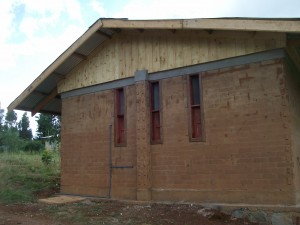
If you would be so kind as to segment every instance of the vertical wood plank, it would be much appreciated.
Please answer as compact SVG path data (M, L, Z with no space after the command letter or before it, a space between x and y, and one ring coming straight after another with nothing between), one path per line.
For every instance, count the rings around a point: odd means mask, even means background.
M146 68L149 72L153 72L153 59L152 50L153 52L152 46L153 48L152 43L152 41L153 39L151 35L149 35L145 34L145 55L144 53L145 61L145 70Z
M167 67L167 38L166 36L162 36L160 37L159 38L159 48L160 56L159 60L160 64L160 70L165 70Z
M227 51L226 57L232 57L236 56L236 39L232 38L227 38L226 45L226 53Z
M236 49L235 55L238 56L244 55L246 54L245 39L241 39L243 38L239 39L235 39L236 44L236 48L235 51Z
M192 37L191 39L191 34L189 33L188 35L184 37L183 42L184 46L183 47L183 66L193 65L192 64L192 52L191 43Z
M138 71L139 57L139 44L138 40L139 41L137 36L130 36L131 40L131 52L132 52L131 56L132 70L133 75L137 69Z
M141 70L145 70L146 68L145 56L146 52L145 39L144 35L139 35L138 49L139 53L138 52L139 56L139 60L138 69Z
M208 46L208 61L212 61L218 59L217 51L218 43L218 38L217 40L214 36L213 38L209 38L208 41L209 41ZM207 59L205 60L204 58L204 63Z
M207 59L208 61L209 49L209 39L207 38L199 38L198 46L199 46L200 53L199 57L197 61L199 62L197 63L202 63L206 61Z
M122 35L122 37L119 41L120 45L119 46L119 55L120 71L120 78L124 78L125 77L126 63L125 47L126 45L126 36Z
M114 79L116 79L118 74L116 70L116 64L118 64L118 61L116 59L116 51L115 46L116 42L114 38L112 40L112 45L110 45L110 48L108 60L109 60L108 62L110 70L111 73L107 75L113 78Z
M199 63L200 60L199 59L201 58L200 53L200 46L199 41L200 43L200 38L199 38L196 36L192 36L190 41L191 55L191 64L195 64Z
M160 71L160 50L159 45L160 47L159 43L161 39L161 37L159 35L155 35L153 38L152 54L153 62L153 71Z
M173 47L170 46L171 50L172 48L174 52L174 60L175 60L173 65L170 65L170 68L176 67L180 67L183 66L184 62L183 57L183 48L184 44L183 42L184 38L182 36L176 35L174 38Z
M255 43L253 39L246 39L245 42L245 50L246 54L249 54L254 52L255 47Z
M131 58L132 53L131 50L132 52L131 44L132 46L131 42L132 42L131 38L127 35L125 41L125 45L124 49L125 53L124 56L125 54L125 61L124 59L125 65L125 69L124 76L127 77L133 76L135 74L132 71L132 62L131 60L132 56Z
M167 63L167 69L169 69L174 68L175 62L175 47L174 49L175 41L174 35L173 33L167 36L167 46L166 44L167 52L167 59L166 57Z
M114 52L115 60L115 73L114 77L115 79L119 79L120 77L120 61L119 57L120 53L119 51L120 47L119 48L120 43L119 41L120 37L118 36L115 40L115 47L114 45L115 53Z

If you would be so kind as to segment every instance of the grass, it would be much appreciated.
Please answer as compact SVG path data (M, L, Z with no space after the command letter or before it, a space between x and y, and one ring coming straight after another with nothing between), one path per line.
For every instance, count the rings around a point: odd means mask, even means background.
M8 204L13 203L19 203L34 202L37 200L37 196L42 193L48 193L58 188L59 184L59 174L60 162L58 153L53 153L53 161L49 165L45 165L42 161L42 153L29 153L19 151L21 152L0 152L0 203Z

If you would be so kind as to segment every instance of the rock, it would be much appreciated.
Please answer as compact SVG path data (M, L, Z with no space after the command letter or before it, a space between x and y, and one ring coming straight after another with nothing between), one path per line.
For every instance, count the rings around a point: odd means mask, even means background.
M273 213L271 219L272 225L293 225L293 223L291 215L287 213Z
M206 203L207 204L203 204L201 205L205 208L215 209L213 210L221 211L222 209L222 207L221 206L216 204L212 204Z
M249 212L248 214L248 218L250 221L251 222L263 224L265 223L268 224L269 222L268 216L265 212L259 211L255 211L257 212Z
M88 205L92 205L96 204L89 199L86 199L82 201L82 204Z
M218 210L210 208L204 208L197 211L198 214L203 216L204 217L208 218L210 220L224 220L228 219L229 216L225 214Z
M246 208L242 208L234 210L231 214L231 218L246 218L248 216L249 210Z
M208 218L211 218L214 214L215 213L211 210L213 209L208 208L204 208L199 210L198 209L197 214L198 214Z

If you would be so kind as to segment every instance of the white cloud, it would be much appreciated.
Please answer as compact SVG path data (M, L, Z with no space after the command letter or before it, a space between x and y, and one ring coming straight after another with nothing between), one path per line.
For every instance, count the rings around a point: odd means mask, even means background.
M0 99L2 106L6 108L11 101L15 98L53 61L86 30L82 18L80 4L77 0L49 1L24 0L0 1L0 15L1 25L3 29L0 34L0 50L6 54L0 54ZM15 9L22 6L22 12ZM15 15L18 11L21 15Z
M25 0L14 0L12 1L5 1L1 2L0 13L0 19L2 27L0 38L0 49L6 54L1 54L0 59L0 71L6 71L15 67L18 59L19 58L25 55L34 55L41 54L52 55L51 52L57 53L56 49L61 49L58 51L62 52L66 46L70 44L75 37L82 33L85 28L83 24L82 19L80 4L77 0L47 1ZM21 16L14 14L14 9L23 4L24 11L22 18L17 18ZM23 40L15 42L14 39L16 35L23 35ZM19 24L15 22L16 18L20 19ZM63 20L67 20L65 25L61 24ZM69 37L65 37L67 33ZM73 22L69 20L74 20Z
M19 30L21 32L26 35L27 38L30 39L34 36L39 27L38 21L35 18L31 17L27 17L26 16L20 25Z
M155 0L151 1L145 0L130 0L123 10L115 15L115 17L128 17L131 19L155 19L178 18L199 18L216 17L225 16L228 11L234 2L234 0L227 0L225 5L225 0L217 0L213 1L201 0L196 1L194 0L176 1L170 0Z
M76 0L65 0L65 5L64 3L65 10L66 10L68 14L71 19L77 20L81 22L83 22L82 14L81 9L80 3Z
M281 1L277 0L251 0L253 1L245 0L187 0L183 1L165 0L129 0L123 9L114 15L114 17L120 17L134 19L163 19L186 18L203 18L226 17L300 17L300 0L294 0Z
M100 17L107 17L107 15L106 11L103 6L100 2L96 0L92 0L90 3L91 8L96 12L98 13Z
M49 30L49 25L53 28L57 27L58 23L61 21L62 17L66 17L72 20L76 20L82 24L83 21L81 12L80 3L76 0L47 1L25 0L20 0L19 4L24 4L25 8L25 18L21 21L20 30L29 38L41 31Z
M12 26L11 25L14 18L14 15L11 10L11 6L15 3L12 1L1 1L0 14L1 27L0 39L0 43L4 43L8 38L12 32L13 30Z

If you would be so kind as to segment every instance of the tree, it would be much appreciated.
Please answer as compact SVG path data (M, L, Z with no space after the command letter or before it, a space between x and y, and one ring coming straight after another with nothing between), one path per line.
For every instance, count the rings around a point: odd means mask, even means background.
M0 146L4 145L3 144L3 139L4 137L3 138L4 134L3 136L4 130L3 122L4 114L4 110L0 108Z
M16 150L20 150L22 147L22 142L19 137L17 126L17 116L16 112L12 111L6 113L4 124L3 125L4 110L0 109L0 121L1 126L0 133L0 146L1 146L0 150L6 149L11 151Z
M0 133L3 129L3 122L4 114L4 110L0 108Z
M31 140L32 138L32 130L31 130L29 125L30 125L29 119L26 112L25 111L21 119L22 120L18 123L19 133L19 137L25 140Z
M60 116L52 115L50 114L40 113L39 116L35 117L37 118L37 126L38 124L37 131L37 137L39 138L51 136L53 140L57 140L57 142L60 138Z
M17 113L13 110L14 111L9 111L6 113L5 120L5 126L8 130L9 129L17 130Z

